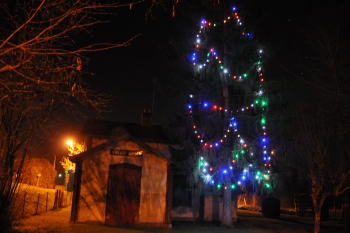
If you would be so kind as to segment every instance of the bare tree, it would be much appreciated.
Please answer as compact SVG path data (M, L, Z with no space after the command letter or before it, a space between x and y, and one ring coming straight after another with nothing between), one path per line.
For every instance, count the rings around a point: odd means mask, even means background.
M97 43L81 46L73 40L83 33L89 36L91 27L108 21L101 20L101 16L112 15L115 8L122 7L127 7L131 9L133 4L144 2L143 0L120 3L100 3L96 1L84 0L74 0L70 1L58 0L32 0L28 1L14 0L5 0L0 3L0 124L0 232L11 227L11 211L12 201L19 183L21 170L28 146L37 130L45 126L52 118L56 110L61 110L74 112L79 105L92 108L98 114L102 112L108 101L107 96L91 90L89 86L84 82L82 74L86 71L86 66L87 59L83 54L115 48L128 45L133 38L121 44L105 43ZM15 159L20 161L18 168L13 167ZM150 6L159 2L152 0Z
M320 232L321 207L327 197L338 196L350 189L350 149L349 145L350 141L349 132L350 126L349 113L350 94L349 96L350 49L348 41L350 35L347 29L347 23L337 17L341 12L327 12L328 18L323 17L325 12L319 11L322 16L315 15L311 17L305 33L306 37L304 40L306 44L301 66L305 73L304 83L310 90L310 100L308 104L304 104L296 110L291 124L284 140L284 155L280 157L285 164L298 171L299 176L307 185L307 193L312 199L315 217L314 233Z

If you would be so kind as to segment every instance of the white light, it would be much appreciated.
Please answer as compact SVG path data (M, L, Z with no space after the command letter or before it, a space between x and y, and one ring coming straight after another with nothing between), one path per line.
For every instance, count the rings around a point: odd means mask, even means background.
M192 94L189 95L191 99L192 97L193 99L193 95Z
M237 184L240 185L241 183L242 182L238 181Z
M226 69L224 69L224 73L227 73L229 71Z
M264 52L260 49L259 53L260 53Z
M200 44L200 39L199 38L196 40L198 44L199 42Z

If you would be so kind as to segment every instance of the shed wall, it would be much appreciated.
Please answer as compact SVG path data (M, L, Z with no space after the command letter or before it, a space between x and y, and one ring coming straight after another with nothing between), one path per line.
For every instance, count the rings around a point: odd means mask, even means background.
M166 195L167 173L167 161L152 154L148 153L136 143L123 141L112 147L107 147L84 159L82 167L81 190L79 201L79 207L78 222L94 222L105 223L106 201L109 165L113 164L128 163L143 167L142 168L141 186L140 195L139 223L150 223L161 224L165 222L166 216ZM133 150L143 150L143 157L122 156L110 155L110 149Z

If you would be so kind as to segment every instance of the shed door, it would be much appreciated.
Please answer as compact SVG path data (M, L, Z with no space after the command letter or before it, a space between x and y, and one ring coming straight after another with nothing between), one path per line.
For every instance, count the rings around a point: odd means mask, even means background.
M132 224L138 219L138 215L140 199L141 173L141 167L135 165L129 164L116 164L109 166L108 188L107 191L106 216L106 223L115 225L119 225Z

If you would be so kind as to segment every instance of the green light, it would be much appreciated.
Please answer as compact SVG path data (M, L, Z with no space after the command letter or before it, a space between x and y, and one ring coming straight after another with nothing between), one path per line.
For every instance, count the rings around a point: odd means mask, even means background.
M231 186L231 189L235 189L235 185L233 183Z
M203 166L203 162L200 162L199 165L200 167Z
M258 171L257 170L256 175L260 176L262 174L260 173L262 172Z
M246 72L245 74L244 72L243 77L245 77L246 79L247 75Z
M225 67L221 66L220 65L220 69L223 69Z
M255 102L255 104L259 104L259 99L256 99Z
M266 184L265 186L268 188L271 188L271 185L267 183Z
M245 152L245 150L241 150L241 154L244 154Z
M235 158L239 159L237 158L239 157L238 154L237 155L236 153Z
M214 28L216 25L217 24L213 24Z
M207 55L208 58L210 55L210 51Z
M221 187L220 183L219 185L218 183L217 188L220 189Z
M261 122L262 125L265 125L266 124L266 120L265 117L262 117Z

